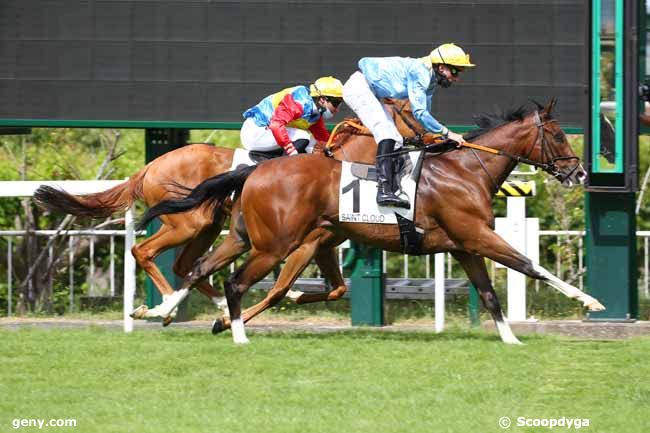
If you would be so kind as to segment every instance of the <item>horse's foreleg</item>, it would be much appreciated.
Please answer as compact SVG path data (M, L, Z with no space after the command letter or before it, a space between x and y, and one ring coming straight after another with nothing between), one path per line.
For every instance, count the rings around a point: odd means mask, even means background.
M538 264L534 263L525 256L517 251L492 230L487 227L480 229L480 233L473 235L471 240L463 242L465 251L487 257L528 276L545 282L570 298L575 298L582 302L590 311L603 311L605 308L599 301L571 285L561 280L555 276Z
M489 311L495 323L500 336L503 342L507 344L522 344L513 333L508 323L505 319L499 301L491 283L485 264L483 257L459 251L455 251L451 253L459 262L465 271L468 277L478 292L484 305Z

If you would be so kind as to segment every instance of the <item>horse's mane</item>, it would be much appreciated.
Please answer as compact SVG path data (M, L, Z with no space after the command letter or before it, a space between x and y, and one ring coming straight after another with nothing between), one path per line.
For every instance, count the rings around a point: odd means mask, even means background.
M473 115L473 118L476 124L479 128L468 132L463 136L467 141L471 141L484 134L502 125L515 121L523 121L525 117L534 112L535 110L525 105L505 111L502 111L495 114L483 114ZM539 109L543 108L541 105L536 103Z

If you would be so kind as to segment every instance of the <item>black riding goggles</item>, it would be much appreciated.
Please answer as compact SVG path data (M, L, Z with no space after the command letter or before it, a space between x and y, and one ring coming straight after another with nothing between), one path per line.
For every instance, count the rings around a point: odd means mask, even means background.
M338 97L326 97L326 100L330 102L335 108L337 108L343 103L343 99Z

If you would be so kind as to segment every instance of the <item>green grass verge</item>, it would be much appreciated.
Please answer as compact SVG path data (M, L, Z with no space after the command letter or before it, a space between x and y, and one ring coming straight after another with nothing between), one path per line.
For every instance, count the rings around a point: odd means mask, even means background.
M230 332L214 337L207 332L168 329L163 331L139 330L130 335L91 327L86 330L0 330L2 345L0 353L0 432L11 431L13 418L75 418L76 428L48 428L52 431L99 432L297 432L466 432L470 433L567 431L567 428L515 427L504 430L498 426L499 417L562 418L588 418L590 425L581 429L590 432L649 432L650 378L650 338L621 341L580 341L549 337L524 337L525 347L504 346L494 335L478 331L453 330L444 334L383 332L368 330L315 334L296 332L251 333L251 345L241 347L232 345ZM39 431L35 428L24 428L19 431Z

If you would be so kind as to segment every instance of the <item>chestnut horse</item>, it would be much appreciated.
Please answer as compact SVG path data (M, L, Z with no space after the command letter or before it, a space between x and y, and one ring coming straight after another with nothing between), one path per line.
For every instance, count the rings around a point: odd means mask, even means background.
M43 207L52 211L86 217L101 218L127 209L138 199L143 200L149 208L162 201L182 196L185 190L172 186L194 187L206 179L224 173L230 169L235 149L217 147L207 144L190 144L160 156L133 175L124 183L103 192L76 196L50 186L42 186L34 194L35 200ZM171 310L166 305L177 305L179 294L175 292L153 260L169 248L185 245L173 266L174 272L181 277L187 276L195 261L207 251L219 235L225 220L232 211L237 212L238 204L226 199L219 207L201 206L179 215L160 215L162 226L155 234L134 246L131 251L137 262L148 275L163 297L163 304L152 309L140 305L131 315L135 318L163 317L165 326L171 322ZM373 164L377 146L369 135L354 127L347 126L338 135L331 152L334 158ZM215 271L229 264L249 248L231 226L230 234L205 264ZM412 138L424 132L413 117L408 101L385 100L385 106L403 135ZM219 305L221 294L210 285L206 279L192 282L199 290ZM338 145L351 135L369 136L355 144L351 143L344 148Z
M480 153L471 148L464 148L424 159L417 193L416 224L424 231L421 254L449 252L459 261L495 322L501 338L505 343L520 344L505 319L487 272L484 257L489 258L533 278L544 281L570 298L576 298L593 312L605 309L597 300L558 278L514 249L495 232L491 198L519 161L536 165L567 186L583 183L586 175L552 113L554 101L529 113L521 109L510 113L503 123L495 126L494 119L482 118L484 128L468 135L467 139L500 153ZM241 188L242 225L252 247L250 257L227 281L224 288L231 314L216 321L212 331L218 331L231 327L235 343L247 343L244 323L282 299L302 271L314 256L321 269L329 269L329 278L335 290L346 290L332 248L347 238L389 251L400 251L400 235L398 226L340 222L338 218L341 165L339 161L311 155L273 160L245 169L234 183L230 173L205 181L192 192L210 190L211 194L202 198L201 203L220 203L233 192ZM283 260L287 260L274 286L265 299L242 313L240 303L243 293ZM159 203L153 213L174 209L183 200Z
M234 149L221 148L206 144L191 144L167 153L155 159L123 183L105 191L84 195L73 195L61 190L47 186L41 186L33 196L39 205L52 211L84 217L103 218L117 212L124 212L137 200L143 200L149 208L164 200L179 196L179 191L170 191L169 185L177 185L194 186L206 179L227 171L231 166ZM186 245L176 259L172 270L182 278L188 273L195 260L208 250L221 231L227 212L214 213L206 205L183 215L168 215L161 217L161 227L156 233L145 240L133 246L132 253L137 263L149 276L163 297L173 294L174 290L153 260L168 248ZM206 280L197 285L199 290L217 303L221 295ZM154 309L147 317L157 317Z

